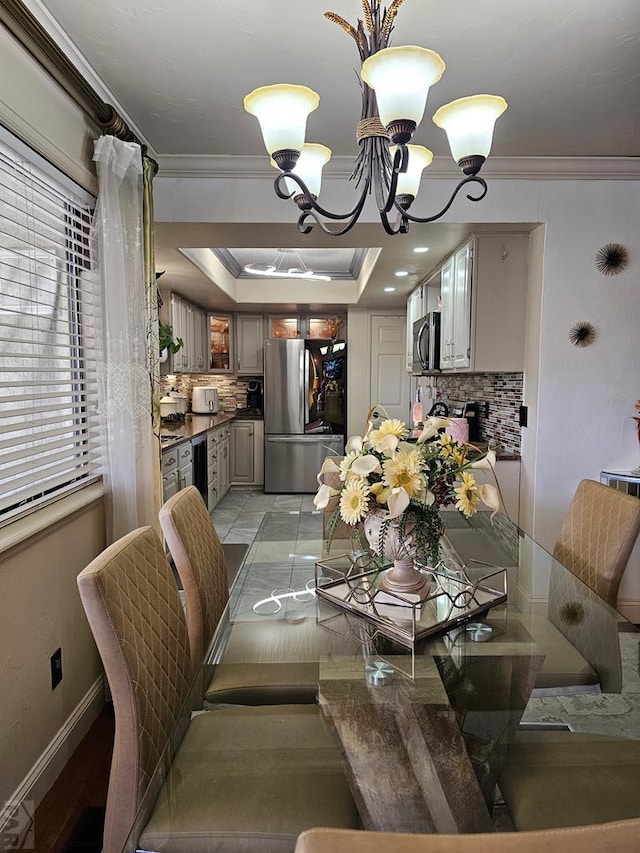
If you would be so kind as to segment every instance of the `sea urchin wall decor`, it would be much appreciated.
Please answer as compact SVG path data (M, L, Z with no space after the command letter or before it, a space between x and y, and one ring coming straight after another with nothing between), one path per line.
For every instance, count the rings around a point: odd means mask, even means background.
M596 336L596 331L594 326L590 323L586 321L580 321L572 326L569 332L569 339L571 343L578 347L585 347L590 345L594 340Z
M598 270L604 275L610 276L615 275L622 271L627 266L628 260L628 254L627 250L623 245L616 243L609 243L602 247L597 253L595 259L595 263Z

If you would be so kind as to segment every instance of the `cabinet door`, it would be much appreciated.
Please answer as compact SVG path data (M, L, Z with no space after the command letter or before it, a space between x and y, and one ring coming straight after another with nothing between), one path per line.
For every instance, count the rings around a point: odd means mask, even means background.
M453 357L452 352L454 316L455 307L454 300L454 258L450 257L441 269L441 350L440 363L441 369L450 369L453 365Z
M171 323L173 330L175 341L179 338L183 341L183 347L176 353L172 357L172 368L173 372L185 372L187 369L187 362L186 345L189 335L187 325L188 321L188 317L186 309L186 304L181 298L174 294L171 295Z
M230 462L230 477L231 483L254 483L254 424L250 421L234 422L231 429Z
M216 373L233 373L232 332L232 319L230 315L208 314L208 345L209 371Z
M407 355L406 366L408 371L412 373L413 365L413 327L414 323L423 316L423 292L421 286L411 293L407 301L407 318L406 341L406 351Z
M262 375L264 371L264 329L262 316L236 315L235 321L236 329L236 363L237 373L244 375Z
M454 299L451 356L451 367L456 368L466 368L470 367L471 311L471 292L473 249L473 243L469 242L458 251L454 257L453 285Z

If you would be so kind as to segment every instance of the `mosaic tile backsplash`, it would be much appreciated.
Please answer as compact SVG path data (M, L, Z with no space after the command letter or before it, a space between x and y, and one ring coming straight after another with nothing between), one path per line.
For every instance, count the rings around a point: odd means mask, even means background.
M498 442L505 451L521 454L521 434L519 424L519 410L523 397L523 373L492 374L459 374L424 378L421 384L439 391L443 399L470 400L488 403L488 415L480 406L480 433L483 440L491 439ZM186 397L190 408L193 385L211 385L218 388L221 411L234 412L236 408L246 406L247 382L260 377L178 374L161 377L161 393L166 394L173 386Z
M496 440L504 450L518 454L521 450L521 429L519 425L519 408L523 400L523 373L479 374L458 374L424 378L423 387L427 385L439 392L445 403L447 398L465 401L478 401L488 403L488 415L480 406L480 433L482 440Z
M178 374L161 376L160 389L163 396L174 387L186 398L189 411L191 407L192 388L196 385L217 387L218 391L220 411L232 413L239 407L245 407L247 402L247 386L249 381L262 378L254 376L250 377L197 374Z

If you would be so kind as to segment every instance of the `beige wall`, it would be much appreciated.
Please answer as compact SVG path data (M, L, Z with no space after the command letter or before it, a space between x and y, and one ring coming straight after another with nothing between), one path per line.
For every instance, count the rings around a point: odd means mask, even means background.
M10 799L101 674L101 664L77 593L76 576L105 546L104 502L100 499L29 538L26 543L12 547L0 559L0 804ZM51 691L50 656L58 647L62 647L63 679L55 691Z
M77 730L87 725L101 698L95 688L102 669L77 593L76 576L105 546L104 507L100 487L92 486L21 521L0 529L0 816L5 803L17 790L37 798L68 757L63 751L72 749ZM64 91L46 74L3 26L0 24L0 122L92 193L97 186L91 157L97 130ZM60 646L63 653L63 680L53 693L50 684L50 655ZM78 714L88 694L97 696L79 721ZM26 784L39 779L35 792Z

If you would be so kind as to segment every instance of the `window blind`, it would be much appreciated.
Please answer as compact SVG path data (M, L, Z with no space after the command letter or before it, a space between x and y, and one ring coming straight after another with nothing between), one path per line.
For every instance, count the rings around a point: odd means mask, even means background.
M97 340L100 327L100 305L97 279L91 268L89 252L91 200L80 188L74 193L66 181L59 181L37 163L35 154L31 158L0 140L0 523L4 523L98 477L100 470L101 446L97 399Z

